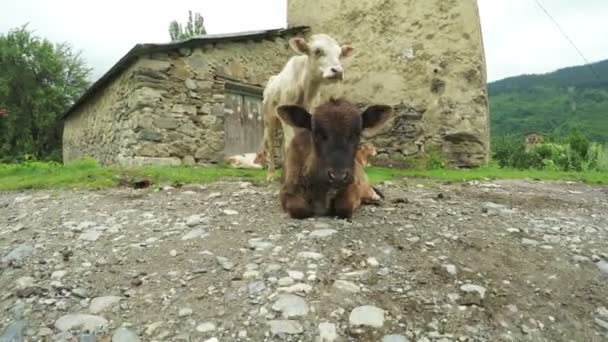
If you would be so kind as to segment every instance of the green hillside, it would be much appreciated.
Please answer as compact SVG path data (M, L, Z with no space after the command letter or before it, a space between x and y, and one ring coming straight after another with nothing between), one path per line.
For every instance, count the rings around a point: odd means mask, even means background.
M523 75L494 82L489 84L492 136L497 137L509 134L520 134L535 131L562 136L569 133L570 127L576 126L592 140L608 142L608 60L592 64L594 70L599 74L599 78L592 72L588 66L578 66L561 69L551 73L540 75Z

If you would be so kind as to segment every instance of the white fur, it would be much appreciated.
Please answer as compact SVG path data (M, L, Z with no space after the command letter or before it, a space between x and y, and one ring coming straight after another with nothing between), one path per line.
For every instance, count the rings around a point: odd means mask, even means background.
M271 177L274 170L275 132L280 122L283 130L283 146L285 150L289 145L295 134L292 127L282 122L277 113L276 108L284 104L298 105L310 111L313 102L318 94L321 85L342 80L344 71L340 59L350 55L353 49L347 45L340 46L334 39L325 34L316 34L311 36L308 42L301 38L294 38L290 39L290 47L300 55L290 58L280 73L270 77L263 94L264 135L261 149L268 155L268 167Z
M263 166L254 162L258 154L254 153L245 153L247 154L234 155L227 158L227 162L230 167L235 168L257 169L261 169Z

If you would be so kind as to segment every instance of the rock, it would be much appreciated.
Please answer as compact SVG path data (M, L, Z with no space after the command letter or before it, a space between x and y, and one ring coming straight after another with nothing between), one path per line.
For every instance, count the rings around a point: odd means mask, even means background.
M371 257L366 260L366 261L369 266L374 267L378 267L379 265L379 263L377 259L373 257Z
M66 332L72 330L81 330L85 331L94 332L102 329L109 323L106 319L100 316L84 314L70 314L60 317L55 323L55 328L63 332Z
M54 272L51 274L51 280L55 280L58 281L62 280L62 279L67 273L67 271L63 270L59 270Z
M299 280L303 280L305 275L304 274L303 272L297 271L288 271L288 275L294 280L299 281Z
M460 287L461 294L460 305L473 305L482 306L483 302L485 298L486 290L484 287L476 285L470 284L465 284Z
M605 274L608 274L608 262L602 260L602 261L597 262L596 265L601 272Z
M209 332L217 330L216 329L216 327L214 323L210 322L200 323L196 328L196 330L201 333L205 333Z
M407 342L409 341L407 337L400 335L393 334L391 335L386 335L382 338L381 342Z
M217 260L219 264L224 270L229 271L233 269L235 265L226 258L224 257L217 256L216 259Z
M301 252L297 254L298 259L299 258L304 259L319 260L324 258L324 256L322 254L314 252Z
M147 326L145 331L145 335L150 336L151 336L156 333L156 332L163 324L163 322L159 322L152 323Z
M319 334L320 342L331 342L336 341L338 337L336 329L336 324L324 322L319 324L318 328L319 330Z
M26 324L25 321L18 320L20 321L15 321L7 325L4 330L0 336L0 342L19 342L23 341L23 337Z
M87 290L82 288L77 288L72 290L72 294L77 297L82 299L90 297L89 296L89 294Z
M198 87L195 81L191 79L186 79L185 82L184 81L186 87L191 90L196 90Z
M192 215L188 217L187 217L185 221L186 225L189 227L194 227L202 223L203 221L203 216L201 215Z
M113 335L112 338L112 342L139 342L140 340L139 336L134 332L126 328L122 327L118 329L117 329Z
M276 311L281 312L284 318L288 318L307 315L309 311L308 305L304 299L296 295L290 294L281 294L272 306L272 309Z
M216 338L214 337L209 339L208 339L202 342L218 342L220 341Z
M339 290L340 290L353 293L359 293L360 291L360 286L352 282L343 280L336 280L333 285L333 287Z
M282 287L287 286L293 285L294 284L294 280L290 277L283 277L278 280L278 285Z
M349 324L355 327L362 326L366 326L376 328L381 328L384 324L384 310L370 305L364 305L356 308L352 310L349 316Z
M314 231L309 234L309 238L314 239L322 239L327 238L337 233L337 230L331 229L319 229Z
M266 241L262 241L264 240L260 238L253 238L248 240L248 244L249 248L255 250L259 251L263 251L272 248L274 245L270 242Z
M449 264L445 264L441 266L442 268L445 272L446 273L451 276L454 277L457 275L457 269L455 265Z
M307 284L299 283L294 285L286 287L282 287L278 289L279 292L294 293L308 293L312 291L312 286Z
M193 310L190 308L180 308L178 312L178 317L182 318L184 317L191 316L193 314Z
M92 230L81 234L79 237L80 240L88 241L93 242L97 241L101 236L102 234L102 232L97 230Z
M602 318L607 319L608 321L608 309L604 307L600 307L596 309L595 314Z
M273 335L278 335L282 334L293 335L302 334L304 330L302 326L299 322L292 320L273 320L268 322L269 327L270 325L270 330Z
M266 286L264 282L262 281L258 281L248 284L248 293L252 295L257 295L261 293L262 291L266 289Z
M189 240L194 239L200 237L204 234L204 230L200 228L198 228L191 231L182 237L181 240L186 241L184 240Z
M608 331L608 321L603 320L599 318L595 318L594 321L596 325L607 331Z
M16 288L19 290L21 290L32 287L35 285L35 279L31 277L20 277L22 278L18 278L15 282Z
M534 246L540 245L539 244L539 242L535 240L524 238L523 237L522 241L521 241L523 245Z
M15 262L20 262L29 257L33 254L34 248L30 245L25 243L18 246L14 249L8 254L4 257L2 258L2 262L4 263Z
M97 314L110 308L116 305L121 301L121 297L115 296L106 296L102 297L98 297L91 300L89 307L89 311L93 314Z
M234 210L229 209L225 209L223 211L222 209L222 213L225 215L230 216L238 215L238 212Z

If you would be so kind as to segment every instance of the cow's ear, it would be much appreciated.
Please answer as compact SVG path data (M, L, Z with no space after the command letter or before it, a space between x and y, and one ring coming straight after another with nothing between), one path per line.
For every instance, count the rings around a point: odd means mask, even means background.
M348 45L343 45L341 48L341 56L342 58L346 58L350 57L353 53L354 52L354 48L352 46Z
M364 136L371 136L375 134L382 129L385 123L394 115L394 111L392 107L387 105L370 105L362 114L362 124L363 132Z
M277 112L281 119L286 123L291 126L311 130L311 114L305 109L299 106L295 105L282 105L277 108Z
M310 50L310 49L307 43L304 38L298 37L294 37L296 38L292 38L289 40L289 44L294 51L300 54L307 55L309 54Z

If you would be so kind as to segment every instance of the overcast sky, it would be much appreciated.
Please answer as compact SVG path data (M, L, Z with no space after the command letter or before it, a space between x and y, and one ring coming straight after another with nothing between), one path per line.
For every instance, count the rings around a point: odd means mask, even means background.
M167 25L173 19L185 21L189 9L203 13L208 33L220 33L285 27L286 18L286 0L176 0L169 2L159 2L147 0L115 0L93 1L71 0L0 0L0 32L5 33L10 29L28 22L37 34L55 42L66 41L82 51L87 62L93 69L93 79L104 73L122 56L137 43L152 43L168 41ZM526 73L544 73L566 66L582 64L583 60L533 0L479 0L487 62L489 81ZM608 58L608 0L540 0L588 59L592 62Z

